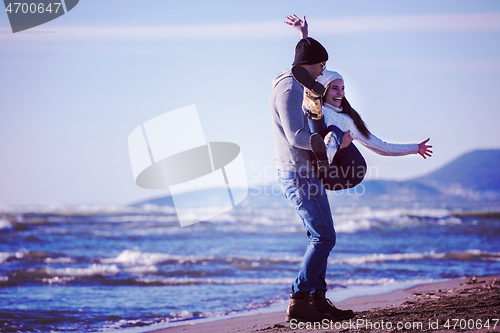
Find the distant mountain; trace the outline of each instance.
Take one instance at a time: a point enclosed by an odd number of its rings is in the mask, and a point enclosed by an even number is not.
[[[477,150],[464,155],[460,157],[436,171],[428,175],[414,179],[414,181],[439,188],[451,188],[459,186],[464,189],[482,192],[493,192],[500,193],[500,149],[496,150]]]
[[[492,209],[500,209],[500,149],[495,150],[476,150],[460,157],[441,168],[427,175],[406,181],[365,180],[355,188],[338,192],[328,192],[332,208],[359,206],[369,206],[375,208],[393,208],[397,207],[410,208],[441,208],[454,209],[458,208],[479,210]],[[280,187],[278,183],[255,188],[250,188],[248,197],[236,208],[240,210],[276,209],[290,206],[281,193]],[[216,197],[211,194],[213,190],[208,189],[182,195],[193,202],[193,208],[203,204],[218,205]],[[141,206],[145,204],[151,204],[161,206],[174,206],[172,197],[166,196],[136,203],[131,206]]]

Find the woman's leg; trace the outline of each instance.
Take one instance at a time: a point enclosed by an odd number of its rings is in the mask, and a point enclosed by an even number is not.
[[[364,158],[352,141],[348,147],[339,150],[335,156],[334,161],[330,166],[326,175],[321,179],[326,189],[334,191],[342,190],[351,188],[361,183],[365,176],[367,170],[367,166]]]
[[[312,133],[318,133],[322,137],[324,138],[328,132],[328,128],[326,125],[324,116],[319,119],[310,119],[309,117],[308,122],[309,126]]]
[[[348,147],[338,150],[330,166],[326,172],[320,172],[320,178],[326,189],[336,191],[351,188],[359,184],[364,178],[367,168],[366,163],[364,158],[355,145],[352,142]],[[321,124],[321,120],[309,120],[309,123],[312,128],[319,130],[323,133],[328,133],[332,131],[336,134],[337,137],[342,138],[343,132],[337,127],[333,125],[326,127],[326,124]]]
[[[334,157],[341,146],[343,137],[343,133],[340,129],[335,126],[331,126],[327,127],[323,115],[318,119],[309,118],[308,122],[310,130],[315,134],[319,134],[323,139],[324,144],[326,151],[327,156],[326,161],[319,161],[324,157],[320,157],[321,150],[316,148],[312,145],[310,146],[318,159],[318,168],[323,169],[329,165],[333,162]],[[325,173],[325,170],[321,171]]]

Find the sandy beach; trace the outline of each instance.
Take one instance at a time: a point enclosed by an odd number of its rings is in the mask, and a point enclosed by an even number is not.
[[[353,309],[356,313],[356,317],[350,321],[318,324],[314,327],[310,325],[285,322],[285,311],[266,313],[200,323],[189,321],[182,325],[151,331],[158,333],[187,333],[196,332],[210,333],[241,332],[245,333],[256,332],[298,332],[302,331],[347,332],[420,332],[424,331],[443,332],[500,332],[500,276],[475,277],[471,279],[459,279],[425,284],[384,294],[372,296],[355,297],[336,304],[339,309]]]

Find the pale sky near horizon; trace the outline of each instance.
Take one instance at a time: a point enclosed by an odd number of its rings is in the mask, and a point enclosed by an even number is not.
[[[82,0],[73,10],[57,19],[29,30],[12,34],[6,12],[0,14],[0,88],[2,100],[0,115],[0,205],[93,204],[123,204],[168,194],[166,190],[146,190],[135,186],[128,154],[127,137],[133,129],[155,116],[192,104],[196,105],[207,141],[232,141],[241,147],[250,186],[275,181],[274,147],[269,106],[272,79],[291,64],[298,33],[283,23],[286,14],[307,15],[311,36],[319,40],[329,51],[328,69],[338,71],[345,77],[346,95],[376,136],[386,141],[397,143],[417,143],[430,136],[435,155],[426,161],[419,156],[382,157],[360,147],[371,169],[370,178],[404,180],[424,175],[475,149],[500,148],[500,95],[497,91],[500,86],[500,1],[473,1],[454,0],[409,2],[392,0],[318,1],[314,3],[295,1],[131,1],[108,0],[100,3]]]

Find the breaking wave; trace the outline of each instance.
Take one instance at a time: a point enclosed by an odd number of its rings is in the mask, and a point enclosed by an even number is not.
[[[490,262],[500,262],[500,253],[491,253],[474,249],[461,252],[440,253],[432,251],[423,253],[408,253],[386,254],[375,254],[337,259],[329,259],[329,264],[340,264],[359,265],[367,263],[398,261],[413,261],[426,259],[441,260],[469,261]]]
[[[21,253],[0,253],[0,262],[8,262],[28,260],[38,260],[48,266],[16,270],[0,278],[0,285],[7,285],[33,283],[45,283],[52,284],[85,282],[112,285],[169,286],[196,285],[233,285],[239,284],[290,285],[294,280],[290,278],[275,278],[249,277],[243,278],[231,277],[207,276],[199,271],[199,265],[214,264],[221,264],[235,267],[243,271],[268,270],[278,264],[290,264],[294,267],[301,262],[302,257],[285,256],[281,257],[227,257],[183,255],[173,255],[162,253],[152,253],[129,250],[125,250],[116,257],[106,258],[93,258],[86,266],[79,258],[61,257],[51,258],[49,254],[43,252]],[[373,263],[408,261],[416,262],[424,260],[471,262],[500,262],[500,253],[482,251],[474,249],[460,252],[444,252],[406,253],[386,254],[380,253],[342,258],[329,257],[329,265],[346,265],[355,266]],[[331,280],[327,284],[337,286],[360,285],[377,285],[395,282],[393,279],[363,280]],[[59,267],[68,264],[73,264],[77,266]],[[175,266],[175,271],[169,268]]]

